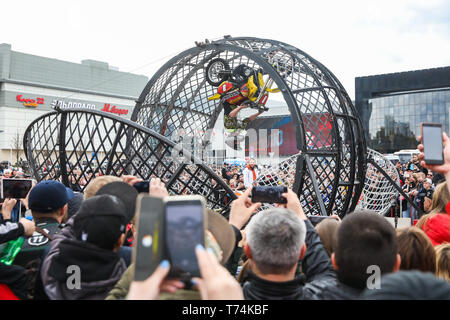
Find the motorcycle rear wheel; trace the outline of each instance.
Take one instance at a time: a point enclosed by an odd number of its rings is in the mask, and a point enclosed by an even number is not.
[[[226,72],[230,70],[230,67],[228,63],[224,59],[220,58],[216,58],[216,59],[211,60],[207,66],[205,71],[206,75],[206,81],[211,85],[216,87],[218,86],[224,81],[228,80],[229,76],[228,74],[223,74],[224,70]]]

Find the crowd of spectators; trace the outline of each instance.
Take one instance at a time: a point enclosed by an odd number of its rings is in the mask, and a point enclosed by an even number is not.
[[[215,168],[215,173],[224,180],[231,189],[238,195],[242,194],[245,190],[249,188],[255,180],[259,177],[261,173],[265,168],[265,166],[260,166],[256,163],[255,159],[251,158],[246,165],[240,164],[230,164],[224,163],[221,168]]]
[[[336,216],[318,219],[306,216],[297,195],[290,189],[285,193],[286,203],[261,211],[262,203],[253,203],[250,196],[253,183],[261,172],[253,158],[246,166],[224,166],[215,170],[240,197],[232,202],[228,220],[212,210],[208,210],[208,221],[217,221],[206,227],[206,245],[198,244],[195,250],[201,276],[193,279],[189,282],[166,278],[170,269],[170,262],[165,259],[146,281],[134,281],[133,244],[136,234],[135,208],[138,191],[132,186],[142,180],[130,175],[116,176],[100,175],[90,177],[82,194],[79,189],[67,187],[57,180],[44,180],[35,185],[25,199],[4,199],[0,217],[0,241],[3,245],[0,260],[0,299],[35,299],[39,300],[104,299],[215,299],[280,300],[421,299],[450,299],[450,187],[450,142],[446,135],[444,141],[445,164],[440,166],[425,165],[422,153],[406,165],[397,164],[403,187],[425,214],[420,215],[407,205],[403,206],[404,216],[418,220],[417,225],[404,229],[395,229],[384,216],[368,211],[358,211],[347,214],[342,220]],[[150,182],[150,196],[163,198],[170,197],[163,180],[154,177]],[[22,206],[25,218],[12,216],[16,205]],[[2,171],[2,176],[9,177],[7,169]]]
[[[401,195],[399,197],[397,205],[400,209],[401,215],[404,218],[409,218],[413,221],[419,219],[424,213],[428,213],[431,211],[432,205],[433,194],[440,183],[445,181],[445,177],[440,173],[436,173],[422,166],[417,155],[413,155],[411,161],[405,163],[397,162],[395,165],[400,179],[400,183],[404,192],[417,206],[422,211],[418,211]]]

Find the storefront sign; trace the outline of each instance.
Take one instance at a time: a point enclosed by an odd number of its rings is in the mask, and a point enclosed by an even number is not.
[[[109,103],[105,103],[103,108],[100,109],[100,107],[97,109],[98,105],[88,102],[83,102],[67,100],[57,99],[59,98],[53,99],[51,97],[44,98],[48,101],[52,100],[50,105],[54,108],[67,109],[77,108],[82,109],[99,110],[121,116],[127,115],[129,111],[128,109],[118,107],[117,105],[112,105]],[[45,106],[45,101],[43,97],[31,98],[24,98],[21,93],[16,96],[16,101],[23,103],[24,106],[29,107],[36,107],[40,104]],[[47,106],[48,109],[48,103]]]
[[[111,109],[110,104],[105,104],[103,109],[100,110],[106,112],[107,112],[115,114],[118,114],[119,116],[123,115],[127,115],[128,114],[128,110],[126,109],[120,109],[115,106],[115,104]]]
[[[24,106],[29,107],[37,107],[38,104],[44,104],[44,98],[40,97],[38,97],[35,99],[28,99],[22,98],[22,96],[21,94],[16,96],[16,100],[19,102],[22,102]]]
[[[72,101],[66,101],[53,99],[51,106],[54,107],[58,106],[61,109],[80,108],[85,109],[96,109],[96,105],[94,104],[89,104]]]

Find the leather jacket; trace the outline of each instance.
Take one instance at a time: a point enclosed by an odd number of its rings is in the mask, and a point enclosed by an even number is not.
[[[317,295],[327,286],[337,284],[337,278],[336,273],[332,266],[331,261],[321,242],[319,237],[314,227],[309,220],[305,221],[307,233],[305,241],[307,249],[304,257],[301,262],[301,266],[303,274],[290,281],[284,282],[275,282],[262,279],[249,271],[249,277],[248,281],[244,283],[243,290],[245,300],[279,300],[283,299],[294,300],[313,300],[317,299]]]

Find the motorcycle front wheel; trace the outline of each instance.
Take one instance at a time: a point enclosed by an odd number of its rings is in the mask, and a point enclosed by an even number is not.
[[[229,78],[230,68],[228,62],[221,58],[217,58],[210,61],[206,68],[206,79],[209,84],[216,87],[220,85],[223,81],[225,81]]]

